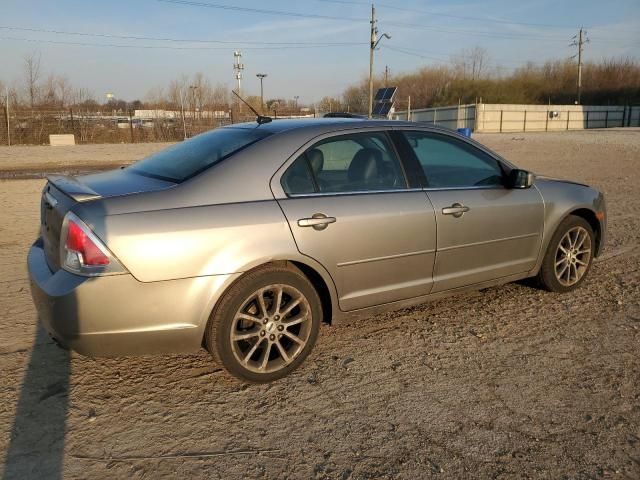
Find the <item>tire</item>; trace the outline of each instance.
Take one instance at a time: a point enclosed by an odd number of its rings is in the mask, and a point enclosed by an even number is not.
[[[560,223],[550,242],[544,257],[537,279],[540,285],[549,291],[561,293],[572,291],[581,285],[587,276],[591,267],[595,250],[594,233],[589,223],[581,217],[570,215]]]
[[[316,341],[322,317],[322,305],[317,291],[300,270],[287,263],[280,266],[266,266],[246,274],[230,287],[211,314],[205,334],[205,345],[217,363],[221,365],[232,375],[241,380],[253,383],[267,383],[286,376],[300,365],[310,353]]]

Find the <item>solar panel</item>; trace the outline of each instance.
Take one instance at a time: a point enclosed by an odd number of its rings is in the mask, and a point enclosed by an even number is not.
[[[395,95],[397,91],[397,87],[388,87],[386,88],[380,88],[377,92],[374,99],[377,102],[392,102]]]
[[[382,116],[387,116],[392,107],[393,103],[383,103],[378,102],[374,106],[372,113],[373,115]]]
[[[384,102],[392,102],[394,96],[397,90],[397,87],[387,87],[385,91],[382,100]]]
[[[386,93],[387,89],[388,88],[380,88],[376,93],[374,100],[377,102],[381,102],[384,97]]]

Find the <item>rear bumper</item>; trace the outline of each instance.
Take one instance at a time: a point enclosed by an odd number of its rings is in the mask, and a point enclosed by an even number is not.
[[[32,295],[41,323],[53,338],[62,345],[87,356],[111,356],[156,353],[179,353],[195,351],[200,348],[209,313],[224,290],[240,274],[222,275],[156,282],[140,282],[129,274],[94,277],[78,276],[61,269],[54,273],[48,268],[41,242],[39,239],[31,248],[28,255],[28,266]]]

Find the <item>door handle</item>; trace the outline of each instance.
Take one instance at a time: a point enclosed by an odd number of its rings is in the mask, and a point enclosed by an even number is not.
[[[450,207],[446,207],[442,209],[442,215],[452,215],[456,218],[462,217],[461,216],[470,210],[470,208],[459,203],[453,203]]]
[[[309,218],[305,218],[299,219],[297,223],[301,227],[312,227],[316,230],[324,230],[329,224],[337,222],[335,217],[329,217],[321,213],[315,213]]]

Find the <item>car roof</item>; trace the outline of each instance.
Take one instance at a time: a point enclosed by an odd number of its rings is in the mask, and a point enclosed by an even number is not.
[[[272,133],[278,133],[288,131],[314,130],[315,133],[328,132],[358,128],[389,127],[414,127],[425,128],[440,131],[453,132],[449,129],[435,126],[428,124],[395,120],[377,119],[343,118],[305,118],[303,119],[276,119],[268,123],[259,124],[256,122],[251,122],[235,124],[230,125],[223,128],[240,128],[261,130]]]

